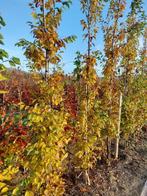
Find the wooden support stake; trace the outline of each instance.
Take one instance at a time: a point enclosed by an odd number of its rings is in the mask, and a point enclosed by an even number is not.
[[[88,172],[88,170],[86,170],[85,173],[85,178],[86,184],[90,186],[91,184]]]
[[[115,154],[115,159],[118,159],[119,151],[119,146],[120,134],[120,130],[121,118],[122,104],[122,92],[120,92],[119,108],[119,112],[118,123],[118,129],[117,134],[116,138],[117,136],[116,141],[116,146],[115,151],[116,149]]]

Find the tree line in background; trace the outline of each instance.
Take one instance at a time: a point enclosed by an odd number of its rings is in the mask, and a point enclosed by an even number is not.
[[[15,45],[22,47],[25,55],[28,61],[28,65],[31,71],[28,73],[14,69],[10,70],[5,70],[5,62],[9,62],[10,66],[20,65],[20,60],[16,57],[9,58],[8,53],[4,50],[0,48],[0,93],[2,96],[3,102],[0,107],[0,195],[7,195],[29,196],[38,195],[53,195],[57,196],[65,194],[66,182],[65,174],[72,173],[76,176],[83,175],[86,184],[90,185],[91,183],[89,172],[97,164],[98,160],[103,160],[108,165],[115,161],[119,160],[119,147],[122,142],[126,149],[130,142],[130,138],[135,137],[140,133],[142,127],[145,123],[147,111],[145,105],[147,101],[146,90],[147,83],[146,78],[146,41],[147,37],[146,22],[146,17],[143,8],[143,0],[132,0],[130,6],[129,11],[126,7],[126,0],[81,0],[81,10],[83,14],[82,24],[87,51],[84,55],[77,51],[74,63],[75,67],[72,75],[65,75],[59,65],[62,55],[63,49],[69,44],[76,40],[76,36],[72,35],[62,38],[58,35],[58,28],[61,22],[63,12],[73,3],[69,0],[33,0],[29,5],[33,11],[31,12],[35,22],[29,22],[33,38],[32,42],[22,39]],[[104,49],[103,54],[93,48],[97,40],[98,32],[101,27],[104,37]],[[96,66],[99,62],[100,59],[103,65],[103,72],[102,77],[98,77],[96,70]],[[0,16],[0,23],[1,27],[5,25],[4,19]],[[143,47],[140,47],[140,37],[143,37]],[[3,45],[3,37],[0,33],[0,44]]]

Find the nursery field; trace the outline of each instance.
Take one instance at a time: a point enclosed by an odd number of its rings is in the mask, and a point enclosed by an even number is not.
[[[15,45],[23,51],[27,64],[27,70],[18,56],[14,56],[5,49],[5,41],[3,33],[7,20],[0,14],[0,196],[140,196],[143,188],[147,178],[147,61],[147,32],[145,6],[143,0],[80,0],[80,9],[81,14],[79,18],[83,35],[83,44],[85,51],[76,51],[72,65],[73,71],[69,74],[61,65],[62,57],[68,46],[77,43],[79,34],[73,35],[61,36],[63,14],[72,7],[72,0],[30,0],[28,6],[31,12],[28,24],[32,37],[31,41],[24,38],[19,39]],[[103,43],[102,47],[98,48],[98,43]],[[73,21],[76,14],[76,10],[73,14]],[[100,67],[102,71],[99,74]]]

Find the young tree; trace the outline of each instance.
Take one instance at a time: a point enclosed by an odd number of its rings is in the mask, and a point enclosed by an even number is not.
[[[43,69],[45,73],[44,74],[44,78],[46,81],[48,80],[47,75],[49,75],[49,73],[50,65],[54,64],[55,65],[59,63],[60,59],[60,49],[66,46],[66,43],[69,43],[75,41],[76,37],[75,36],[71,36],[63,38],[60,38],[58,34],[58,28],[61,22],[61,20],[62,14],[66,7],[69,7],[71,3],[71,0],[62,1],[56,0],[33,0],[33,2],[29,4],[32,9],[33,10],[32,15],[35,21],[35,23],[31,22],[29,22],[30,26],[31,27],[34,39],[34,42],[30,42],[24,39],[21,39],[17,44],[17,46],[22,46],[25,51],[24,53],[27,58],[29,61],[29,65],[31,65],[31,69],[41,70]]]
[[[119,130],[120,118],[118,121],[118,116],[121,116],[118,114],[119,110],[119,99],[121,92],[120,94],[119,87],[119,78],[117,78],[117,68],[118,68],[121,55],[121,46],[125,36],[124,30],[123,23],[121,23],[121,19],[126,6],[126,1],[124,0],[111,0],[110,3],[106,20],[103,27],[104,35],[104,48],[106,59],[106,61],[103,72],[104,76],[102,83],[103,93],[102,103],[103,105],[103,109],[107,118],[106,124],[105,125],[105,129],[107,133],[107,157],[108,161],[110,160],[111,156],[111,140],[115,138],[117,138],[117,143],[116,147],[118,148],[119,134]]]
[[[82,27],[85,32],[84,37],[87,41],[87,53],[83,55],[79,54],[76,60],[76,64],[80,65],[79,74],[77,71],[77,77],[79,83],[77,89],[78,95],[77,93],[78,99],[78,112],[76,125],[77,135],[76,134],[77,139],[76,143],[72,147],[72,152],[74,155],[73,160],[75,167],[81,170],[84,172],[86,183],[90,186],[89,170],[97,160],[96,150],[99,148],[100,132],[101,127],[103,124],[99,117],[99,113],[95,112],[96,106],[96,95],[98,94],[97,89],[97,76],[95,68],[97,59],[96,60],[95,51],[93,51],[94,40],[96,39],[98,28],[98,24],[103,6],[103,2],[98,0],[81,0],[81,9],[84,15],[85,19],[81,20]]]
[[[131,10],[128,15],[126,23],[126,37],[124,45],[122,48],[122,59],[121,66],[123,67],[122,74],[122,89],[124,98],[123,105],[123,109],[122,113],[123,117],[122,122],[122,127],[123,133],[125,136],[127,138],[138,129],[143,125],[144,121],[145,105],[146,96],[145,95],[145,84],[146,86],[145,76],[143,73],[143,68],[145,65],[144,57],[144,52],[141,54],[143,55],[140,60],[139,57],[140,49],[140,45],[139,41],[141,36],[144,31],[145,27],[145,23],[146,19],[143,8],[143,1],[139,0],[135,1],[133,0],[131,3]]]

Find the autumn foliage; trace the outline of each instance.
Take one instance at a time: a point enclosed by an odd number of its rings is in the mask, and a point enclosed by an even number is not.
[[[22,39],[18,41],[17,46],[22,48],[29,63],[29,72],[25,72],[17,69],[5,69],[5,62],[9,62],[10,66],[20,65],[19,59],[15,57],[9,58],[7,52],[2,49],[0,49],[0,131],[0,195],[17,195],[34,196],[38,195],[51,196],[59,196],[65,194],[66,182],[65,174],[82,175],[85,183],[91,186],[91,181],[89,171],[94,168],[99,160],[103,160],[108,165],[115,161],[119,161],[119,146],[122,141],[126,150],[127,148],[129,139],[136,136],[140,131],[142,127],[146,122],[146,109],[145,105],[147,100],[146,91],[146,38],[146,26],[145,22],[146,18],[142,5],[142,0],[132,0],[129,10],[126,7],[127,2],[124,0],[111,0],[107,1],[91,0],[81,0],[81,9],[83,16],[81,23],[83,29],[86,46],[86,51],[83,55],[78,51],[74,61],[75,69],[71,75],[65,75],[63,70],[59,66],[63,49],[76,40],[76,36],[72,35],[65,37],[60,37],[58,31],[62,18],[63,12],[73,3],[69,0],[33,0],[29,5],[32,10],[32,16],[35,22],[30,22],[31,31],[33,35],[33,41]],[[95,46],[97,42],[98,32],[100,28],[103,33],[104,41],[103,60],[103,74],[99,77],[95,67],[99,65],[99,59],[101,58],[100,51],[95,50]],[[139,46],[141,35],[144,40],[143,48]],[[0,16],[0,27],[5,26],[4,20]],[[3,39],[0,33],[0,44],[3,44]]]

